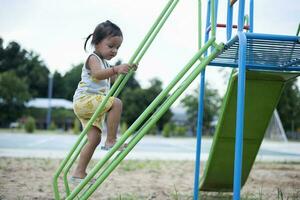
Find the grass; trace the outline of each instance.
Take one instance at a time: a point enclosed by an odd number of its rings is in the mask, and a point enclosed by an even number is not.
[[[152,161],[148,160],[144,161],[128,160],[125,162],[121,162],[120,166],[118,167],[122,170],[128,172],[145,169],[158,170],[161,168],[161,162],[157,161]]]

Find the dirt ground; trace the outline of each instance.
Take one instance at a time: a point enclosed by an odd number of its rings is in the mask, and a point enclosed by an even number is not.
[[[188,199],[192,199],[193,189],[193,183],[194,163],[191,161],[135,161],[123,161],[121,164],[91,197],[90,199],[109,200],[122,200],[153,199],[157,200]],[[61,160],[47,159],[13,158],[6,158],[0,157],[0,200],[49,200],[54,199],[52,189],[52,177]],[[242,191],[242,199],[300,199],[300,163],[256,163],[251,172],[247,182]],[[202,199],[232,199],[231,193],[208,193],[201,192]],[[63,185],[61,184],[61,192],[63,192]],[[93,161],[92,166],[96,162]],[[201,169],[204,169],[202,164]]]

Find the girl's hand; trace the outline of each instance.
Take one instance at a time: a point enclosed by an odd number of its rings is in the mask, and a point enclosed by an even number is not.
[[[114,69],[117,73],[118,74],[127,74],[131,69],[135,70],[137,69],[137,65],[135,64],[130,65],[128,64],[120,64],[122,65],[115,66]]]
[[[130,67],[130,69],[134,69],[132,70],[136,71],[138,67],[138,64],[132,64]]]

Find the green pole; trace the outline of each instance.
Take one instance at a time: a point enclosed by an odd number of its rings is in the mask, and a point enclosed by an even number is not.
[[[73,164],[76,160],[85,144],[86,144],[88,140],[87,141],[87,137],[84,137],[83,142],[79,143],[81,144],[79,145],[74,153],[73,157],[71,159],[67,164],[65,167],[65,170],[63,172],[64,176],[63,174],[63,179],[64,183],[67,196],[70,195],[70,190],[68,182],[68,177],[67,179],[68,173]]]
[[[111,89],[108,94],[104,99],[102,103],[100,104],[82,132],[79,136],[78,140],[75,143],[66,157],[60,165],[53,178],[53,187],[55,198],[57,200],[61,199],[60,198],[58,188],[58,178],[60,174],[64,168],[68,161],[70,159],[77,147],[80,143],[91,127],[94,121],[95,121],[99,114],[103,109],[110,96],[112,96],[112,95],[122,80],[121,76],[120,78],[118,78],[116,82]]]
[[[213,59],[217,56],[220,51],[219,49],[215,49],[214,51],[199,64],[177,89],[168,99],[164,104],[164,106],[153,116],[149,119],[149,121],[145,127],[141,130],[139,132],[128,145],[128,146],[124,151],[120,152],[118,157],[104,170],[100,176],[96,181],[83,195],[80,199],[85,200],[89,198],[90,196],[98,187],[109,175],[118,165],[134,147],[152,127],[163,115],[171,106],[186,89],[199,74],[206,66]],[[223,46],[223,44],[220,45]]]
[[[89,122],[86,127],[81,134],[80,134],[78,139],[67,156],[63,161],[58,169],[55,173],[54,177],[53,178],[53,186],[55,197],[56,200],[60,199],[59,195],[58,186],[58,178],[64,167],[76,149],[80,142],[89,130],[90,129],[93,122],[94,122],[98,115],[104,107],[104,106],[107,102],[110,96],[112,96],[115,91],[122,81],[124,79],[125,75],[120,75],[104,100],[103,101],[99,106]],[[135,59],[139,52],[145,44],[148,39],[157,25],[168,9],[173,2],[175,0],[170,0],[166,6],[165,7],[161,14],[156,21],[139,46],[130,60],[129,63],[132,63],[134,59]],[[129,75],[131,74],[126,74]]]
[[[215,0],[211,0],[211,35],[212,37],[216,37],[216,28],[215,13]]]
[[[142,58],[150,46],[160,30],[165,23],[168,18],[176,6],[178,4],[179,0],[175,0],[175,1],[167,11],[166,9],[166,14],[162,17],[158,18],[162,21],[160,21],[156,30],[153,29],[154,31],[152,35],[148,38],[147,42],[137,58],[133,61],[131,62],[138,63],[139,63]],[[114,96],[118,96],[131,76],[133,75],[134,71],[135,70],[131,70],[126,77],[122,81],[120,86],[115,93]]]
[[[136,50],[131,58],[130,57],[129,63],[132,64],[137,56],[138,56],[139,52],[141,51],[145,44],[148,40],[149,38],[152,34],[162,19],[165,15],[168,10],[172,4],[174,0],[170,0],[164,8],[159,16],[155,21],[146,35]]]
[[[201,49],[202,45],[202,3],[201,1],[203,0],[198,0],[198,49]]]
[[[108,153],[99,161],[89,173],[85,179],[77,186],[67,198],[66,200],[73,199],[82,189],[96,174],[101,168],[109,159],[121,146],[127,139],[145,120],[151,113],[160,103],[168,94],[171,90],[186,73],[193,65],[199,58],[210,46],[213,42],[214,42],[215,38],[211,38],[204,46],[202,49],[200,49],[188,63],[171,82],[155,99],[147,108],[138,118],[129,128],[122,136]]]
[[[134,59],[138,56],[140,51],[143,49],[142,55],[139,56],[139,60],[137,63],[141,60],[142,56],[144,55],[146,51],[149,47],[152,42],[155,38],[162,26],[165,22],[170,14],[170,10],[169,8],[172,4],[171,10],[172,11],[177,3],[178,1],[174,4],[172,6],[173,1],[175,0],[170,0],[163,10],[162,12],[150,29],[139,46],[134,53],[129,62],[130,63],[132,64]],[[119,93],[123,88],[126,83],[129,79],[133,73],[133,70],[131,70],[131,72],[125,76],[126,75],[121,75],[122,81],[117,90],[113,96],[118,96]],[[68,172],[71,166],[76,159],[78,157],[74,157],[73,161],[71,161],[69,165],[65,171],[66,172],[65,175]],[[166,14],[167,10],[168,11],[167,15],[168,16],[163,19],[163,23],[161,23],[160,22]],[[158,30],[157,28],[155,32],[153,35],[153,32],[158,25],[159,23],[160,23]],[[144,47],[146,43],[147,41],[148,43],[146,46],[146,50]],[[67,180],[66,175],[64,181],[65,180]],[[151,38],[149,44],[149,38]],[[81,149],[83,147],[82,145]],[[66,182],[65,185],[67,185]]]

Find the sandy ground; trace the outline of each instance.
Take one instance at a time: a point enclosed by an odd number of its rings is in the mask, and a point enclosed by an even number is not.
[[[139,161],[129,160],[123,162],[111,175],[93,195],[90,199],[111,200],[117,200],[156,199],[160,200],[177,199],[192,199],[193,187],[193,179],[194,163],[191,161]],[[0,200],[49,200],[53,199],[52,184],[52,177],[59,164],[60,160],[46,159],[5,158],[0,157]],[[256,163],[251,172],[248,180],[242,191],[242,199],[300,199],[300,163]],[[202,199],[231,199],[231,193],[207,193],[201,192]],[[94,165],[95,161],[90,164]]]

